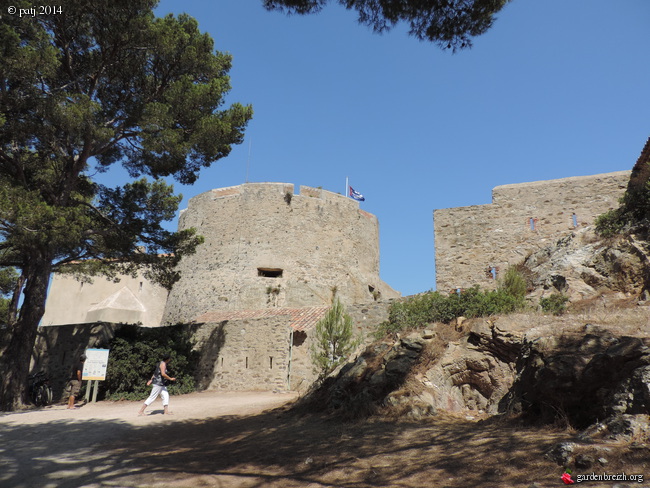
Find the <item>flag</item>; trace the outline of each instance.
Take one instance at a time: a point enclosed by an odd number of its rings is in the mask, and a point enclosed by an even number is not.
[[[365,199],[363,195],[356,191],[350,186],[349,189],[349,196],[353,199],[359,201],[365,201]]]

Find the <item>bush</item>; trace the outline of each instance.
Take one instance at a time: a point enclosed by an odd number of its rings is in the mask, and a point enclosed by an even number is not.
[[[597,233],[604,237],[609,237],[631,231],[633,229],[647,231],[650,227],[650,182],[647,182],[643,187],[626,191],[624,195],[621,199],[619,208],[607,212],[597,217],[595,221],[595,228]]]
[[[528,286],[524,277],[515,267],[510,267],[499,284],[499,289],[514,297],[520,297],[522,298],[526,296]]]
[[[106,380],[102,384],[106,398],[113,400],[138,400],[148,397],[150,390],[146,383],[165,354],[170,354],[172,359],[169,364],[170,375],[176,377],[176,381],[168,385],[169,394],[180,394],[192,392],[196,389],[194,374],[197,362],[197,353],[192,350],[191,335],[189,330],[181,325],[150,329],[129,325],[119,328],[109,346],[110,352]]]
[[[551,313],[554,315],[562,315],[566,310],[566,305],[569,300],[567,296],[557,293],[553,293],[548,297],[540,299],[540,305],[543,312],[547,313]]]
[[[610,237],[622,233],[626,225],[626,221],[622,217],[622,213],[621,209],[613,209],[595,218],[595,223],[594,223],[596,232],[603,237]]]
[[[518,278],[512,276],[508,284],[492,291],[483,291],[477,286],[464,290],[460,293],[452,293],[446,296],[436,291],[427,292],[392,304],[389,310],[388,320],[380,325],[377,332],[378,336],[407,329],[418,328],[430,323],[439,322],[448,323],[460,316],[469,318],[501,314],[513,313],[524,308],[526,304],[525,297],[526,283],[520,274]]]

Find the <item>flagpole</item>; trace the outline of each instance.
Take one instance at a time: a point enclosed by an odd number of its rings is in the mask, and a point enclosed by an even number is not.
[[[346,175],[346,187],[344,195],[347,197],[345,198],[349,197],[349,185],[348,178]]]

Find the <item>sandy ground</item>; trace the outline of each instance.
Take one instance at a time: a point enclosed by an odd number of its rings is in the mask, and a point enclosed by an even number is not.
[[[195,425],[198,421],[217,418],[226,419],[232,416],[250,416],[285,404],[297,398],[295,393],[249,392],[216,392],[212,391],[172,397],[170,401],[171,415],[164,416],[161,400],[157,399],[147,410],[144,416],[138,416],[141,402],[102,402],[83,404],[69,411],[64,404],[12,413],[0,413],[0,487],[62,487],[137,486],[133,482],[120,478],[131,470],[120,468],[126,461],[117,457],[107,464],[113,452],[103,451],[108,446],[117,446],[141,433],[156,432],[146,449],[165,451],[165,436],[159,433],[172,426]],[[153,486],[146,481],[142,486]]]
[[[349,488],[392,487],[400,488],[451,487],[502,488],[508,487],[541,488],[564,486],[560,478],[564,469],[543,458],[543,454],[557,442],[571,440],[567,430],[524,427],[493,418],[483,420],[467,415],[438,415],[428,421],[414,422],[379,419],[349,425],[323,416],[299,415],[282,406],[295,399],[295,395],[258,392],[202,392],[171,398],[171,409],[174,415],[164,416],[159,399],[151,406],[146,416],[138,417],[139,402],[100,402],[69,411],[63,406],[0,415],[0,487],[23,488],[97,488],[101,487],[156,488],[233,487],[312,488],[337,487]],[[583,484],[593,488],[650,487],[650,450],[646,447],[634,449],[627,445],[604,447],[608,464],[587,470],[601,474],[613,473],[644,474],[644,483],[599,482]]]

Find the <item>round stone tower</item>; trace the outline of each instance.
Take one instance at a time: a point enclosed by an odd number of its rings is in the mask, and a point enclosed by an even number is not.
[[[303,307],[329,305],[334,292],[344,304],[367,303],[375,300],[396,297],[400,294],[379,279],[379,242],[378,221],[374,215],[359,209],[357,202],[340,195],[320,189],[300,186],[300,194],[296,195],[292,184],[276,183],[248,183],[242,185],[212,190],[192,198],[179,219],[179,230],[193,227],[206,239],[194,255],[184,258],[180,264],[181,278],[170,292],[163,319],[164,323],[188,322],[210,310],[246,310],[276,307]]]

